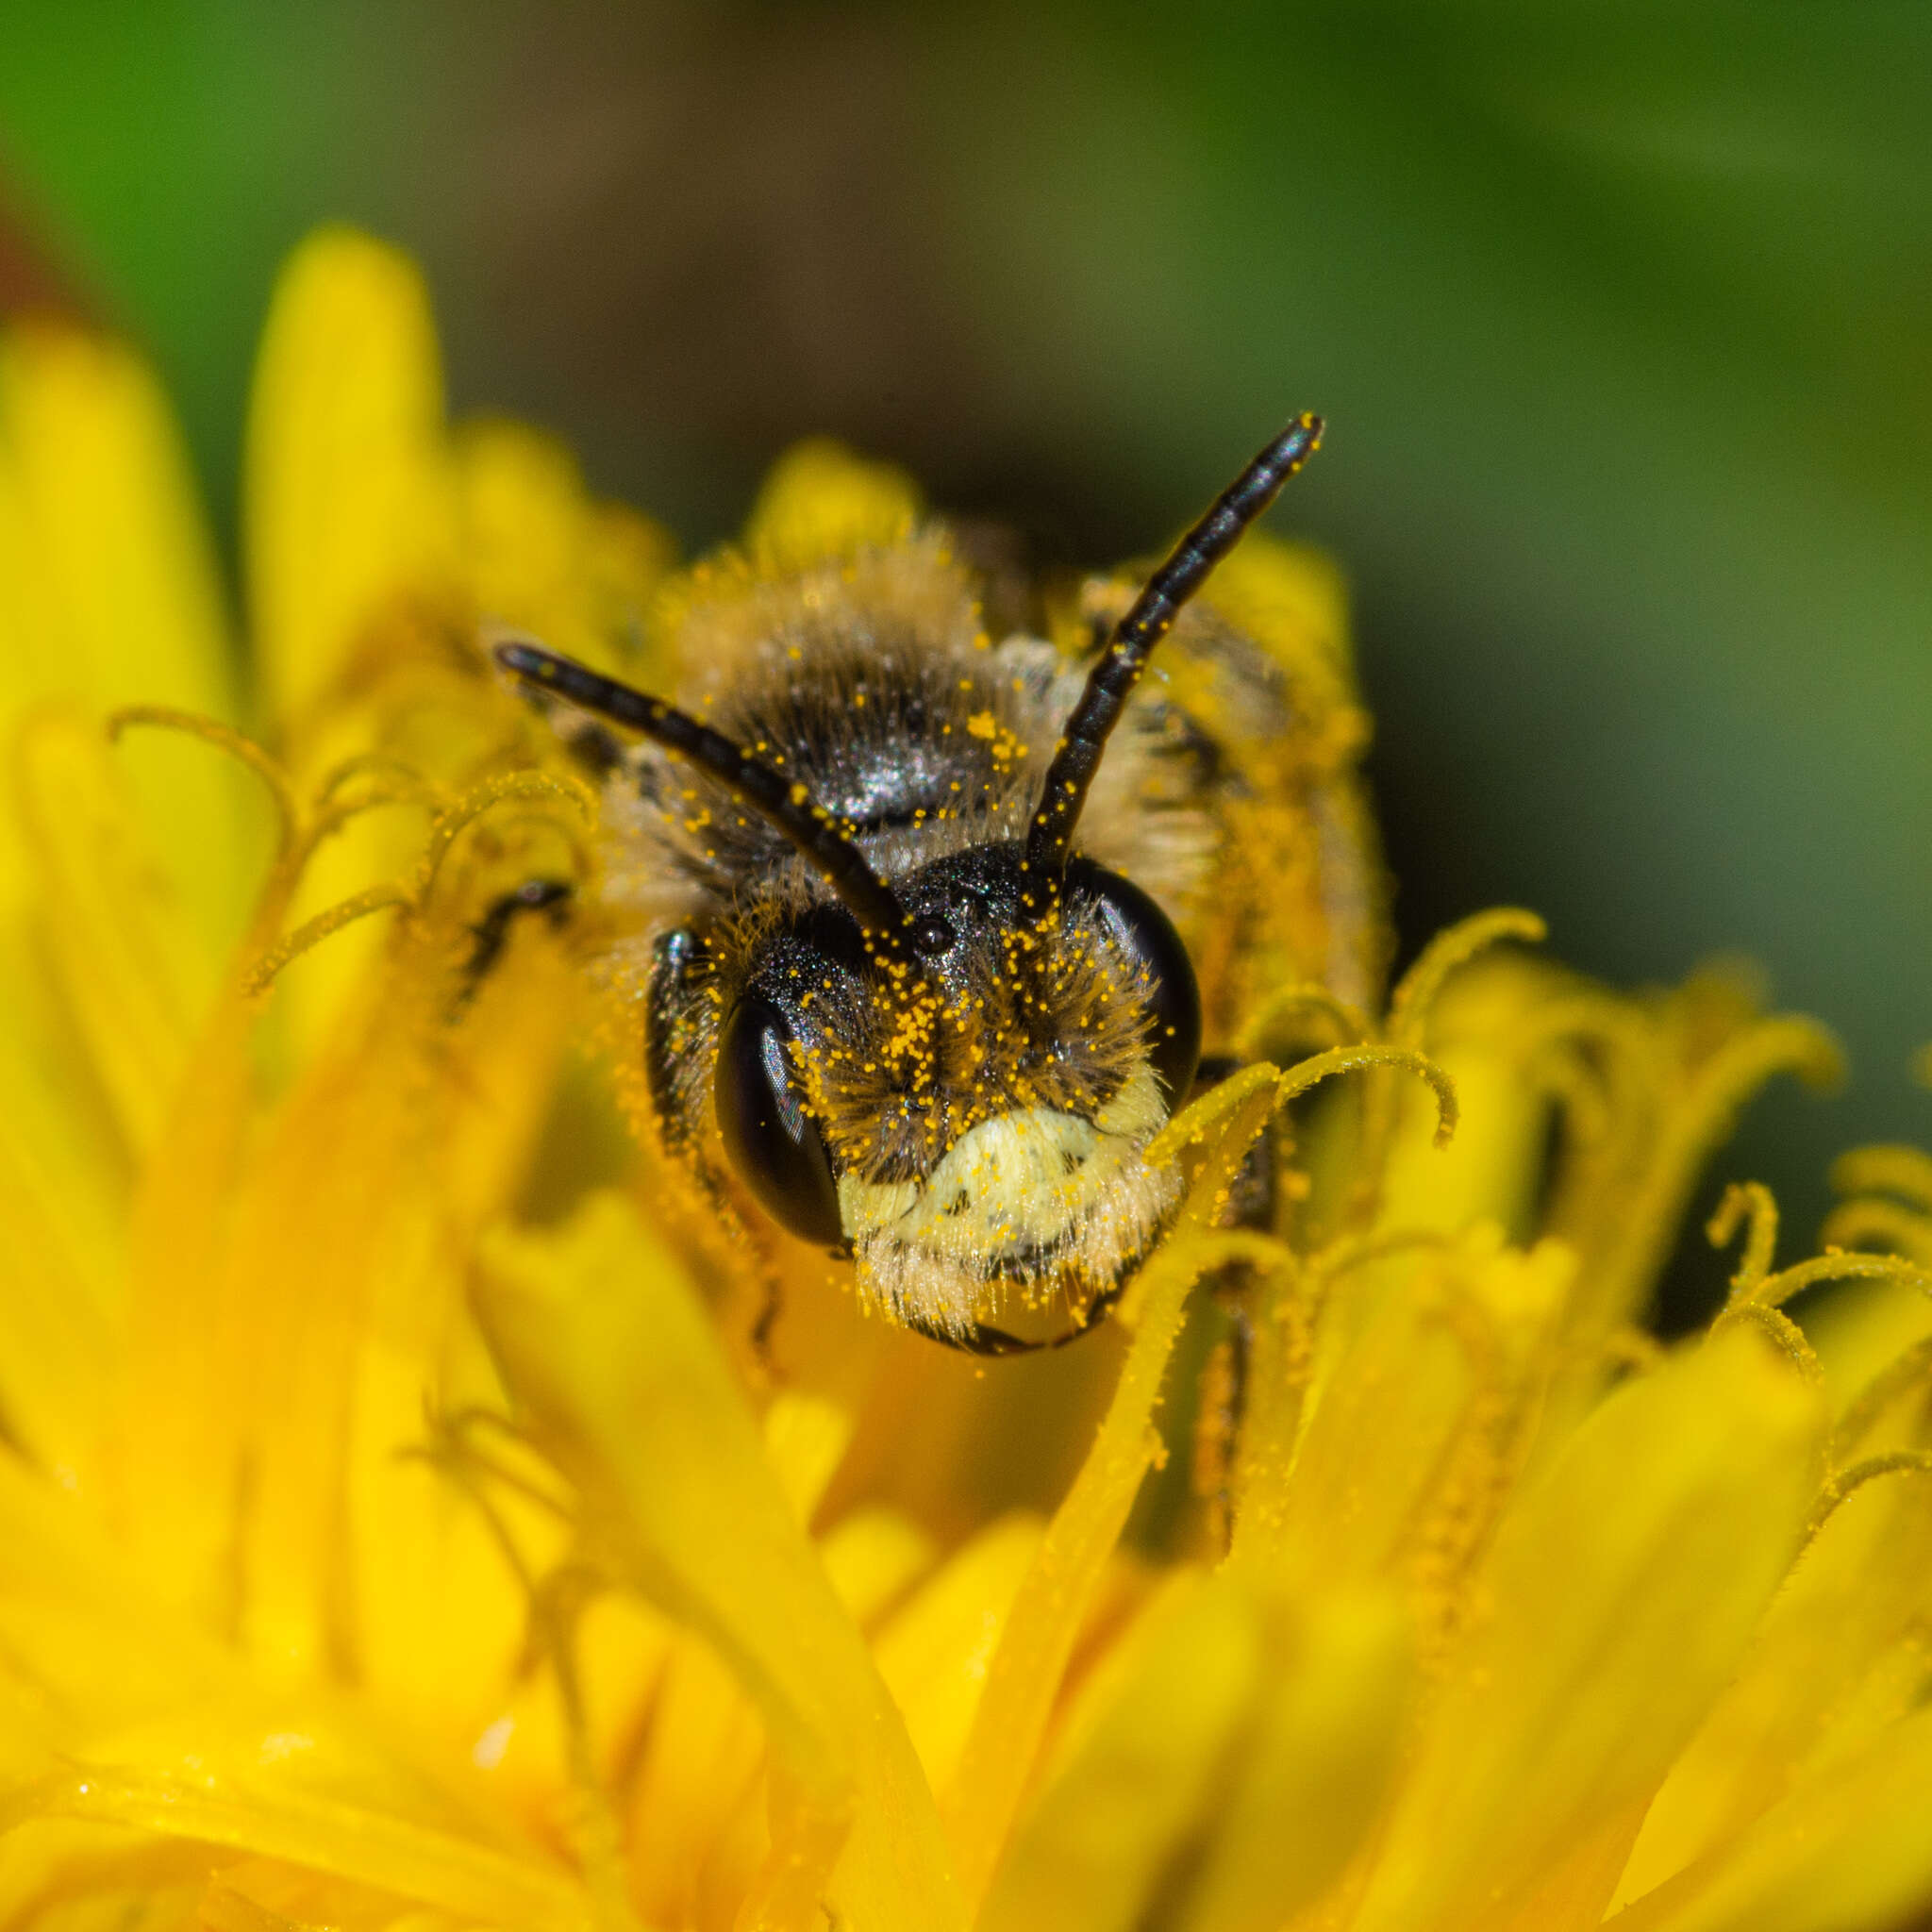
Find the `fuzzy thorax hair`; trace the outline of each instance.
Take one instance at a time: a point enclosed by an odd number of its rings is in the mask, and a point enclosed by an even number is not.
[[[950,853],[1024,835],[1065,719],[1086,674],[1038,638],[988,639],[968,575],[949,557],[942,534],[929,531],[893,547],[778,577],[731,575],[688,603],[666,641],[669,655],[685,666],[676,702],[801,784],[889,879]],[[825,893],[780,835],[715,783],[669,754],[645,744],[627,749],[607,794],[607,872],[611,896],[653,923],[714,914],[755,894],[794,910]],[[1191,797],[1191,774],[1149,712],[1137,708],[1103,766],[1081,846],[1170,904],[1183,904],[1201,882],[1212,829]]]

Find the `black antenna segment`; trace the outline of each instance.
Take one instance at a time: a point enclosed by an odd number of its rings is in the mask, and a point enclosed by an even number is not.
[[[640,734],[718,780],[737,799],[774,826],[811,864],[869,937],[901,950],[911,920],[892,891],[802,786],[683,711],[559,655],[522,641],[494,646],[496,663],[517,677]]]
[[[1108,739],[1151,655],[1182,609],[1248,527],[1317,449],[1324,427],[1321,417],[1305,413],[1268,444],[1185,536],[1122,617],[1066,723],[1026,838],[1026,868],[1044,881],[1036,909],[1043,917],[1058,900],[1074,829]]]

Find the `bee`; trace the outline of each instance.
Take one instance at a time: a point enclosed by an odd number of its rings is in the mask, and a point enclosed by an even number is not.
[[[523,639],[497,643],[494,658],[605,771],[602,893],[633,925],[643,1085],[659,1138],[710,1189],[851,1263],[859,1299],[897,1323],[954,1347],[994,1354],[1073,1339],[1119,1295],[1178,1207],[1178,1176],[1143,1158],[1151,1140],[1202,1082],[1225,1073],[1242,1012],[1262,987],[1307,981],[1364,1003],[1383,966],[1382,883],[1356,769],[1364,736],[1344,667],[1321,641],[1283,649],[1283,625],[1201,594],[1212,572],[1320,444],[1322,421],[1303,414],[1257,456],[1143,583],[1090,583],[1084,597],[1090,663],[1038,637],[987,635],[977,584],[939,523],[840,558],[740,573],[687,605],[675,641],[684,670],[675,699],[647,694]],[[1058,1332],[1025,1341],[1005,1324],[1012,1307],[1057,1311]],[[1168,638],[1164,675],[1144,675]]]

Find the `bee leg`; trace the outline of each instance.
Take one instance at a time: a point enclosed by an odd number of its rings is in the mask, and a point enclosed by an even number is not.
[[[465,1001],[502,959],[514,921],[525,914],[543,913],[553,929],[561,929],[575,893],[573,885],[562,879],[534,877],[493,902],[469,929],[474,944],[463,970]]]
[[[766,1244],[748,1229],[721,1177],[701,1156],[701,1097],[709,1086],[691,1077],[702,1053],[703,990],[710,964],[704,941],[688,926],[663,932],[654,943],[652,964],[643,1000],[642,1059],[645,1087],[660,1151],[679,1166],[748,1259],[758,1283],[759,1302],[746,1339],[755,1365],[774,1383],[778,1379],[770,1337],[783,1310],[783,1293],[776,1264]]]
[[[1232,1478],[1246,1404],[1253,1341],[1253,1270],[1243,1262],[1216,1271],[1209,1289],[1226,1322],[1225,1333],[1211,1351],[1204,1376],[1194,1435],[1193,1488],[1208,1505],[1212,1541],[1225,1552],[1232,1528]],[[1272,1232],[1277,1214],[1276,1145],[1272,1124],[1257,1138],[1233,1182],[1224,1225]],[[1204,1059],[1196,1077],[1195,1095],[1222,1082],[1241,1067],[1232,1058]]]
[[[691,1163],[699,1123],[689,1072],[700,1051],[702,994],[699,991],[706,963],[703,944],[691,929],[680,927],[663,934],[656,941],[644,1001],[643,1052],[646,1092],[665,1150]],[[708,1176],[700,1175],[708,1191],[716,1192]]]

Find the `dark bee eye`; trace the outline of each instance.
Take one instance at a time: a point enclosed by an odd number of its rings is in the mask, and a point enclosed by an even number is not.
[[[766,1210],[791,1233],[828,1249],[844,1241],[834,1177],[821,1132],[802,1105],[788,1051],[791,1031],[775,1005],[753,993],[740,1002],[724,1027],[717,1059],[714,1093],[719,1128],[733,1166]]]
[[[1077,858],[1068,866],[1067,886],[1096,902],[1103,922],[1116,943],[1144,969],[1151,990],[1152,1022],[1148,1049],[1153,1067],[1165,1087],[1171,1109],[1187,1100],[1201,1058],[1202,1014],[1198,986],[1186,948],[1168,917],[1147,893],[1124,876]]]

